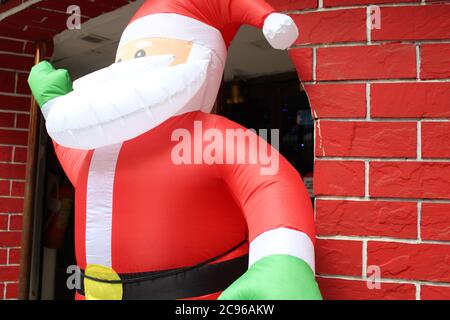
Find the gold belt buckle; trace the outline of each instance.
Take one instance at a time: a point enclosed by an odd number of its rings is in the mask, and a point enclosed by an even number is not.
[[[118,274],[111,268],[104,266],[92,264],[87,266],[85,270],[84,285],[85,296],[86,300],[123,300],[123,283],[116,283],[121,280]]]

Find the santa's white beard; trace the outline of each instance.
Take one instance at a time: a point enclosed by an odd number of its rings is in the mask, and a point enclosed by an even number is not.
[[[74,82],[74,91],[64,96],[52,100],[43,106],[48,134],[59,144],[68,147],[80,149],[93,149],[122,142],[136,137],[152,129],[173,116],[197,110],[209,112],[213,108],[223,71],[223,66],[216,60],[213,52],[205,48],[195,48],[186,63],[174,66],[169,66],[173,60],[173,56],[154,56],[122,62],[96,72]]]

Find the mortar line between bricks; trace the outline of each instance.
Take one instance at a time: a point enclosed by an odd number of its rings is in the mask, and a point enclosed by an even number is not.
[[[426,122],[440,122],[445,123],[450,121],[450,118],[373,118],[368,121],[368,119],[364,118],[336,118],[322,117],[324,118],[319,117],[317,120],[337,122],[350,122],[348,121],[357,122],[368,122],[366,123],[373,122],[383,123],[390,122],[399,122],[416,123],[417,121]]]
[[[411,198],[399,198],[375,197],[371,197],[370,200],[372,201],[376,201],[399,202],[416,202],[422,200],[426,203],[449,204],[450,204],[450,200],[446,199],[433,199]],[[329,196],[319,195],[321,196],[316,196],[314,197],[318,200],[325,200],[346,201],[368,201],[367,199],[363,197],[351,196]]]
[[[365,170],[365,179],[364,183],[365,193],[365,199],[369,200],[370,198],[370,185],[369,181],[370,177],[370,165],[369,160],[365,160],[364,162]]]
[[[317,82],[317,49],[315,48],[313,48],[312,53],[312,69],[313,67],[312,74],[312,79],[314,84],[318,83]]]
[[[6,96],[14,97],[31,98],[31,95],[27,94],[23,94],[7,92],[0,91],[0,94]]]
[[[372,32],[371,23],[372,22],[371,19],[372,15],[371,14],[371,7],[370,5],[366,7],[366,31],[367,45],[371,45],[372,44],[371,37]]]
[[[420,43],[417,43],[416,46],[416,64],[417,80],[420,81],[421,77],[421,62],[420,47]]]
[[[64,14],[68,14],[66,13],[68,12],[55,9],[44,7],[43,7],[38,4],[37,3],[36,8],[45,11],[59,13]],[[83,18],[87,19],[91,19],[91,17],[81,14],[80,13],[80,17]],[[82,27],[84,23],[83,21],[82,25]]]
[[[415,83],[419,84],[434,83],[450,83],[450,78],[434,79],[428,79],[424,80],[422,79],[418,81],[416,78],[387,78],[385,79],[353,79],[331,80],[316,80],[316,82],[310,81],[302,81],[302,83],[306,85],[317,84],[362,84],[367,83],[365,82],[369,80],[373,84],[392,84],[403,83],[410,84]]]
[[[14,72],[26,74],[29,74],[29,71],[22,70],[12,69],[2,67],[1,69],[0,67],[0,71]]]
[[[26,115],[30,115],[30,112],[28,111],[16,111],[5,109],[0,109],[0,112],[10,112],[18,114]]]
[[[34,56],[33,54],[25,53],[19,53],[15,52],[7,51],[0,50],[0,54],[5,54],[15,56],[24,57],[33,58]]]
[[[308,8],[301,10],[290,10],[284,11],[284,13],[289,14],[296,14],[300,15],[304,13],[319,12],[323,12],[336,11],[352,9],[363,9],[368,5],[366,4],[362,4],[360,5],[353,5],[333,7],[324,7],[312,8]],[[401,2],[397,2],[399,3],[383,4],[377,4],[377,6],[381,8],[388,7],[418,7],[422,5],[421,3]],[[430,7],[433,4],[429,4]],[[321,1],[323,0],[318,0]]]
[[[436,282],[424,280],[397,279],[389,278],[382,278],[379,280],[383,283],[407,284],[409,284],[413,285],[418,284],[430,286],[443,287],[450,287],[450,282],[448,282],[436,281]],[[359,281],[365,281],[360,277],[354,276],[338,275],[326,274],[322,274],[318,273],[317,276],[321,278],[330,279],[335,279]]]
[[[420,199],[417,203],[417,237],[419,241],[422,241],[421,234],[421,224],[422,206],[422,202]]]
[[[18,128],[4,127],[0,127],[0,130],[14,131],[21,132],[28,132],[28,129]]]
[[[396,158],[388,157],[390,158],[376,157],[366,157],[368,156],[355,157],[327,156],[325,157],[317,156],[316,160],[325,161],[358,161],[362,162],[366,160],[370,161],[383,162],[406,162],[429,163],[448,163],[450,166],[450,159],[446,158],[444,159],[440,158],[436,158],[428,159],[430,158],[422,159],[418,160],[417,158]]]
[[[0,40],[11,40],[19,42],[21,42],[25,43],[30,42],[30,41],[23,39],[15,38],[4,36],[0,36]]]
[[[421,121],[420,118],[417,122],[417,130],[416,128],[417,134],[417,160],[422,160],[422,130]]]
[[[322,240],[335,240],[358,241],[362,241],[387,242],[391,242],[407,244],[434,244],[439,245],[450,246],[450,241],[430,240],[420,240],[414,239],[396,238],[379,236],[354,236],[332,235],[327,236],[325,235],[317,235],[316,238]]]
[[[371,86],[370,82],[367,81],[366,84],[366,120],[371,120]]]
[[[434,40],[375,40],[371,39],[370,45],[367,41],[359,40],[361,41],[336,42],[327,42],[309,43],[305,43],[295,44],[289,49],[306,48],[310,48],[314,47],[319,48],[329,48],[352,47],[356,46],[361,47],[373,46],[394,45],[417,45],[440,44],[450,44],[450,39]]]
[[[421,300],[420,296],[421,294],[421,287],[420,283],[416,283],[415,285],[416,289],[416,300]]]
[[[368,241],[367,240],[363,240],[362,245],[362,278],[363,280],[367,280],[367,245]]]

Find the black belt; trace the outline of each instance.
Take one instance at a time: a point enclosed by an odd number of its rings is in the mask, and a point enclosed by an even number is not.
[[[81,288],[77,289],[77,293],[84,296],[84,278],[86,277],[91,280],[101,282],[114,284],[120,282],[123,286],[123,300],[172,300],[183,299],[202,296],[219,292],[224,290],[248,270],[248,255],[219,263],[211,264],[209,263],[216,261],[240,247],[244,242],[225,254],[206,261],[191,267],[181,268],[162,271],[140,273],[126,274],[119,274],[120,280],[114,281],[103,280],[85,276],[83,270],[81,273]]]

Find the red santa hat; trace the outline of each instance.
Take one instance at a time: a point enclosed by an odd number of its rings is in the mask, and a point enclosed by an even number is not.
[[[262,28],[266,38],[275,49],[286,49],[298,38],[298,31],[296,25],[289,16],[276,13],[272,6],[262,0],[147,0],[138,11],[125,30],[121,40],[121,45],[133,40],[148,37],[166,37],[192,41],[216,51],[227,50],[219,47],[229,46],[241,25],[246,24]]]

